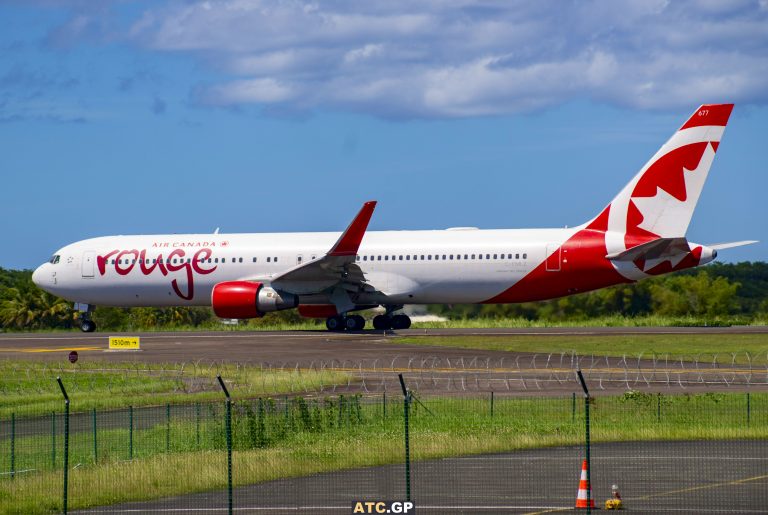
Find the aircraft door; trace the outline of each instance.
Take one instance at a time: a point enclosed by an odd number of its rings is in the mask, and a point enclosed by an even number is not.
[[[561,267],[561,247],[559,244],[551,243],[546,245],[546,270],[554,272],[555,271],[560,271]]]
[[[91,251],[87,251],[83,253],[82,264],[82,278],[94,278],[95,253],[96,252]]]

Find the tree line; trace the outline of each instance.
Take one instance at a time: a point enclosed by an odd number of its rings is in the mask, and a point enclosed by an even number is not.
[[[546,301],[515,304],[463,305],[439,305],[430,307],[431,312],[452,318],[507,317],[549,321],[585,320],[596,317],[611,315],[621,315],[631,317],[642,317],[655,315],[670,317],[695,317],[703,320],[712,319],[725,319],[742,322],[748,322],[757,318],[764,318],[768,312],[768,262],[742,262],[734,264],[717,263],[696,269],[690,269],[662,276],[642,280],[636,283],[619,285],[599,290]]]
[[[451,318],[494,318],[505,317],[547,321],[574,321],[615,314],[632,317],[641,317],[655,315],[674,317],[692,316],[705,320],[724,319],[741,322],[768,317],[768,262],[743,262],[735,264],[714,264],[704,267],[586,293],[547,301],[499,305],[431,305],[429,311]],[[2,331],[65,329],[76,327],[78,314],[72,308],[72,303],[40,290],[31,282],[31,271],[0,269],[0,327]],[[221,327],[221,323],[208,307],[130,308],[97,307],[93,317],[101,329],[107,330],[191,327]],[[254,325],[291,324],[302,320],[295,310],[287,310],[248,322]]]

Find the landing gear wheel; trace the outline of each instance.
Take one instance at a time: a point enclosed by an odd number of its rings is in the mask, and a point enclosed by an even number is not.
[[[408,316],[403,314],[399,314],[392,317],[392,329],[406,329],[410,328],[411,324],[411,320]]]
[[[392,328],[391,318],[385,315],[377,315],[373,320],[373,325],[374,329],[379,330],[388,330]]]
[[[80,321],[80,328],[82,332],[91,333],[89,332],[94,332],[96,328],[96,323],[91,320],[85,320],[85,319]]]
[[[351,331],[360,331],[364,328],[365,324],[365,320],[362,316],[358,315],[347,316],[344,322],[344,326],[346,330]]]
[[[344,319],[340,316],[334,316],[330,317],[326,320],[326,326],[329,331],[344,331]]]

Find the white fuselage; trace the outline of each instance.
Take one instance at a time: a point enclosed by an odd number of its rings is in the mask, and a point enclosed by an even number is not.
[[[136,306],[211,305],[211,290],[217,283],[236,280],[269,280],[274,276],[307,261],[322,257],[339,237],[339,232],[321,233],[221,234],[117,236],[88,239],[66,246],[57,252],[57,264],[47,263],[35,271],[35,282],[55,294],[75,302],[108,306]],[[363,293],[355,300],[359,304],[478,303],[493,297],[513,285],[546,259],[548,248],[555,249],[575,233],[575,229],[483,230],[464,228],[452,230],[417,231],[371,231],[366,233],[355,261],[376,293]],[[323,304],[329,302],[326,294],[301,296],[302,304]]]

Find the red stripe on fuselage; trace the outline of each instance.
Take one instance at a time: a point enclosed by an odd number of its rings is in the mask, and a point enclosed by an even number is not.
[[[515,303],[550,299],[600,288],[616,284],[631,282],[619,274],[605,257],[607,253],[605,239],[610,205],[584,229],[579,231],[566,241],[560,248],[562,259],[560,271],[547,271],[546,259],[521,280],[500,294],[483,303]]]

